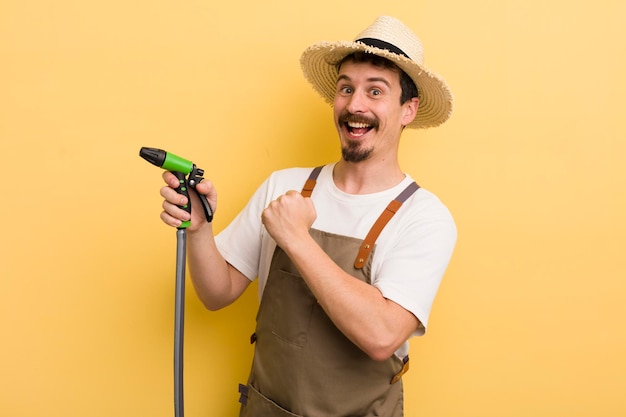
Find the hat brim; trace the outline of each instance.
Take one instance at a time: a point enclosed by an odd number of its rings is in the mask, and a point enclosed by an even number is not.
[[[305,77],[313,86],[316,91],[329,103],[333,103],[336,91],[337,71],[337,65],[342,59],[351,54],[360,51],[377,55],[386,58],[398,65],[415,83],[419,92],[419,108],[415,118],[407,127],[412,128],[426,128],[438,126],[446,121],[451,115],[453,108],[453,96],[445,81],[436,74],[407,57],[382,49],[369,46],[359,42],[339,41],[341,42],[319,42],[307,48],[303,53],[300,60],[301,67]]]

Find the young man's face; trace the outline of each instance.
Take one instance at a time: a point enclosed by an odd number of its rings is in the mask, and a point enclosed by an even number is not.
[[[403,127],[413,120],[418,104],[417,98],[400,105],[401,90],[399,73],[391,69],[375,66],[369,63],[357,63],[348,60],[342,64],[339,70],[334,103],[334,118],[341,142],[343,158],[348,162],[360,162],[371,158],[376,155],[385,156],[391,152],[396,153],[400,137]]]

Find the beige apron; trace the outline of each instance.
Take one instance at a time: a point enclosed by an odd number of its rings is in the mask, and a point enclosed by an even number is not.
[[[394,355],[386,361],[374,361],[340,332],[322,309],[295,267],[284,251],[276,247],[257,316],[257,328],[252,340],[257,342],[248,386],[240,386],[241,417],[274,417],[295,416],[318,417],[371,417],[376,416],[403,417],[403,391],[400,377],[408,368],[408,357],[402,361]],[[345,271],[357,279],[370,284],[371,261],[374,244],[367,239],[376,238],[391,215],[383,213],[366,239],[362,240],[311,229],[310,234],[325,252]],[[391,203],[393,213],[419,187],[414,183]],[[313,171],[302,194],[309,197],[321,167]]]

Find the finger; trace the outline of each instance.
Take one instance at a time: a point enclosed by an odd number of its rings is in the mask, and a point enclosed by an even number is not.
[[[190,220],[191,216],[188,212],[182,209],[178,206],[167,201],[163,201],[162,206],[163,212],[172,217],[180,220],[185,221]]]
[[[163,211],[160,215],[161,220],[166,224],[173,227],[178,227],[182,224],[181,220],[174,217]]]
[[[163,180],[171,187],[173,188],[177,188],[180,186],[180,182],[178,178],[172,173],[168,171],[163,171],[162,176]]]
[[[293,190],[288,190],[285,194],[285,195],[293,197],[302,196],[300,192]]]
[[[273,212],[272,205],[272,201],[269,206],[263,210],[261,216],[261,220],[263,225],[267,226],[271,218]]]
[[[198,193],[200,194],[207,195],[211,192],[213,188],[213,184],[209,181],[208,180],[204,180],[197,184],[195,188]]]
[[[169,186],[161,187],[160,194],[166,201],[176,205],[184,205],[188,203],[188,199],[184,195],[177,193],[175,189],[174,189]]]

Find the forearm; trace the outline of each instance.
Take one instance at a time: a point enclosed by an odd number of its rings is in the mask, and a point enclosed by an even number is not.
[[[337,327],[356,345],[375,360],[386,360],[403,344],[419,324],[417,318],[397,304],[385,298],[377,288],[355,278],[344,271],[319,247],[312,238],[295,242],[285,250],[300,272],[302,276],[322,307]]]
[[[206,226],[194,232],[188,233],[187,240],[187,261],[192,283],[199,298],[208,310],[217,310],[230,304],[240,296],[249,281],[224,260],[216,245],[211,225],[207,224]]]

